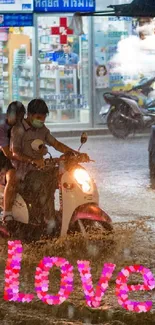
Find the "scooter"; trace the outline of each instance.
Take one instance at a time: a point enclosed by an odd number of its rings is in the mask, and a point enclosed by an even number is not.
[[[45,169],[55,168],[58,169],[59,174],[58,179],[58,184],[60,209],[57,211],[59,216],[58,220],[55,220],[55,228],[57,236],[66,236],[68,232],[78,231],[85,235],[90,226],[96,229],[112,231],[113,228],[111,219],[108,214],[99,208],[99,196],[96,184],[85,169],[79,163],[90,162],[93,160],[82,160],[81,156],[70,154],[63,154],[60,158],[51,158],[45,159]],[[22,196],[18,193],[13,206],[12,214],[15,221],[25,226],[29,224],[31,227],[31,222],[28,207]],[[41,140],[37,140],[32,144],[36,151],[41,148]],[[79,152],[82,146],[87,140],[87,134],[83,133],[81,137],[81,144],[79,148]],[[3,198],[4,188],[1,187],[0,192],[0,197]],[[60,231],[56,230],[60,229]]]
[[[155,93],[152,87],[152,85],[155,80],[155,78],[146,79],[148,78],[143,78],[139,83],[126,92],[108,92],[104,93],[103,98],[104,96],[105,101],[108,105],[101,108],[100,115],[103,119],[107,118],[107,124],[109,129],[113,136],[120,138],[126,138],[130,133],[134,132],[139,129],[143,130],[143,128],[152,126],[155,122]],[[138,90],[143,98],[143,105],[140,107],[138,103],[139,99],[138,95],[134,96],[130,93]]]

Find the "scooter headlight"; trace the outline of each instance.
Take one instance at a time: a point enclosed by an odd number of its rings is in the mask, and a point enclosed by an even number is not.
[[[91,187],[91,180],[89,175],[84,169],[80,168],[79,168],[75,170],[74,173],[74,177],[78,184],[81,186],[84,193],[88,193],[90,191]]]

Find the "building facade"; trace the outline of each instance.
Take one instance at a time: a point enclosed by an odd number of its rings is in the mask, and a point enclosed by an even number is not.
[[[23,7],[22,0],[19,0],[21,5],[19,12],[25,17],[22,22],[21,26],[16,27],[4,26],[2,22],[4,13],[9,15],[5,7],[0,14],[0,105],[4,112],[7,106],[11,101],[16,100],[22,101],[26,106],[30,100],[37,97],[41,97],[47,102],[50,112],[47,122],[52,129],[76,129],[84,127],[94,127],[98,126],[102,127],[104,121],[102,121],[99,114],[101,109],[105,104],[103,98],[103,94],[106,90],[115,89],[125,89],[135,82],[143,75],[147,72],[147,67],[140,67],[147,65],[142,62],[138,69],[131,69],[131,65],[136,66],[136,53],[132,54],[130,50],[132,46],[139,46],[139,32],[137,29],[139,22],[135,19],[127,17],[118,18],[111,16],[83,16],[83,31],[82,35],[78,35],[75,27],[72,23],[73,12],[69,9],[79,5],[86,9],[93,6],[93,0],[36,0],[34,5],[38,8],[45,6],[45,12],[38,11],[33,14],[33,26],[26,20],[26,16],[30,11],[34,10],[31,0],[28,1],[27,8]],[[107,5],[125,3],[125,0],[96,0],[96,11],[106,9]],[[58,13],[59,1],[63,3],[64,13]],[[129,53],[135,57],[127,60]],[[11,3],[6,5],[8,10],[12,4]],[[46,11],[47,5],[50,10]],[[14,2],[18,0],[8,0]],[[11,9],[10,13],[15,12]],[[126,0],[127,3],[131,2]]]

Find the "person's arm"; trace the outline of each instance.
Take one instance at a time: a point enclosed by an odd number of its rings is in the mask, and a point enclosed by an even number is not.
[[[24,131],[21,127],[16,127],[18,126],[14,127],[13,128],[11,134],[11,148],[12,154],[15,160],[17,160],[24,163],[30,163],[37,166],[37,167],[42,168],[44,165],[44,160],[42,159],[34,159],[28,156],[23,154],[22,151],[22,143],[23,139]]]
[[[14,158],[11,151],[10,150],[8,145],[0,148],[6,157],[11,160],[14,159]]]
[[[9,149],[9,142],[8,133],[7,133],[5,125],[4,126],[5,122],[6,121],[3,121],[4,123],[0,123],[0,150],[2,150],[4,155],[9,159],[10,159],[12,155]],[[1,122],[1,119],[0,121]]]
[[[19,161],[29,163],[31,159],[27,156],[22,153],[22,139],[24,134],[24,130],[20,127],[16,126],[12,128],[11,135],[11,148],[10,148],[14,159],[18,160]]]
[[[49,129],[46,136],[46,139],[45,139],[48,145],[53,146],[56,150],[61,152],[64,153],[73,152],[71,153],[75,154],[79,156],[79,154],[82,160],[83,158],[83,162],[86,162],[90,160],[88,155],[87,154],[78,152],[79,151],[74,150],[62,143],[57,140],[51,135]]]
[[[46,140],[45,138],[47,145],[52,146],[58,151],[62,153],[72,152],[76,154],[78,154],[78,152],[74,150],[62,143],[55,139],[50,133],[50,131],[48,131],[46,136]]]
[[[58,65],[65,65],[65,58],[62,56],[64,55],[60,56],[59,56],[57,60]]]

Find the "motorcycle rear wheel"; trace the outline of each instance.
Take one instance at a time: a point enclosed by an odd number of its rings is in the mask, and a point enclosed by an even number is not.
[[[121,113],[127,116],[129,116],[129,107],[126,105],[122,105],[122,104],[118,106],[120,107],[116,107],[111,110],[108,116],[107,120],[107,124],[109,129],[113,136],[117,138],[124,139],[128,137],[128,136],[131,132],[131,126],[132,128],[131,122],[124,119],[120,116]]]

